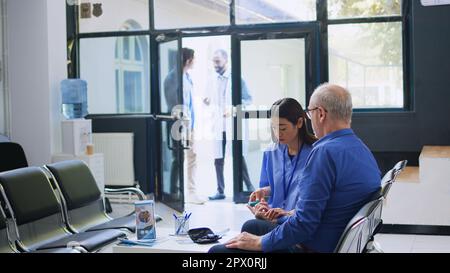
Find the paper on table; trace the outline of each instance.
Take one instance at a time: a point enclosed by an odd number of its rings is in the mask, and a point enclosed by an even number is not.
[[[166,237],[161,237],[163,238],[151,239],[132,240],[127,239],[123,239],[119,238],[120,244],[129,245],[151,246],[153,246],[159,243],[161,243],[166,241],[170,238]]]

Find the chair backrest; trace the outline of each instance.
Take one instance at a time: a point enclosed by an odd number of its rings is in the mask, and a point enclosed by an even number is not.
[[[67,221],[71,228],[76,231],[83,231],[96,224],[100,224],[108,219],[106,215],[105,208],[102,196],[97,184],[88,166],[82,160],[69,160],[46,165],[46,168],[50,171],[54,178],[55,185],[58,189],[64,202],[67,217]]]
[[[54,214],[60,213],[60,207],[58,201],[46,176],[40,168],[36,167],[28,167],[1,173],[0,174],[0,182],[4,189],[13,211],[18,225],[25,224],[42,218]]]
[[[6,220],[4,215],[3,212],[2,208],[0,208],[1,211],[2,209],[2,212],[0,214],[0,230],[6,229]]]
[[[395,175],[396,176],[401,172],[404,170],[407,165],[408,160],[404,160],[397,162],[395,166],[393,168]]]
[[[25,153],[22,147],[18,143],[10,142],[0,142],[0,172],[12,170],[20,168],[28,167],[28,164]]]
[[[47,165],[46,166],[53,175],[65,199],[68,210],[76,209],[101,199],[101,193],[91,172],[87,165],[82,160],[71,160],[69,161],[63,161]]]
[[[395,174],[394,169],[391,169],[384,175],[381,181],[381,194],[385,199],[387,195],[387,194],[389,191],[391,186],[394,181],[395,177]]]
[[[372,237],[374,233],[381,224],[381,214],[383,197],[366,203],[348,223],[335,249],[335,253],[363,253],[367,244]]]
[[[382,194],[385,199],[387,198],[387,195],[392,185],[395,181],[398,176],[405,168],[407,164],[407,160],[403,160],[396,163],[396,165],[390,170],[389,170],[383,178],[381,182],[382,190],[381,189]]]
[[[33,250],[44,244],[49,240],[64,236],[68,233],[65,228],[65,224],[62,217],[62,211],[61,206],[53,189],[46,175],[40,167],[28,167],[0,173],[0,182],[2,195],[8,202],[7,208],[10,215],[14,222],[15,228],[20,238],[16,239],[28,250]]]

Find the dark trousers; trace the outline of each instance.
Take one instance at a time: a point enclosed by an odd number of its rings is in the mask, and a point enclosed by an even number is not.
[[[278,226],[278,225],[265,220],[256,219],[252,219],[244,223],[241,229],[241,232],[247,232],[255,235],[260,236],[264,235],[270,232]],[[220,244],[212,247],[208,252],[211,253],[260,253],[256,251],[250,251],[238,249],[231,249],[226,247],[222,244]],[[292,253],[292,252],[296,253],[303,252],[296,248],[290,248],[285,250],[277,251],[275,252],[286,253]]]
[[[180,190],[180,178],[179,174],[180,170],[179,158],[179,152],[176,148],[171,151],[172,157],[171,167],[170,174],[170,192],[171,194],[175,194],[179,192]]]
[[[241,229],[241,232],[247,232],[255,235],[260,236],[264,235],[270,232],[278,226],[278,225],[269,221],[258,219],[251,219],[253,220],[249,220],[244,223]]]
[[[224,157],[225,157],[226,139],[226,132],[223,132],[222,135],[223,136],[222,143],[222,158],[215,159],[215,167],[218,187],[217,188],[218,193],[219,193],[223,194],[224,192],[225,185],[224,172],[224,166],[225,162]],[[254,188],[252,184],[248,173],[248,169],[246,163],[245,158],[243,158],[242,165],[242,169],[243,173],[242,174],[244,182],[246,186],[249,191],[253,191],[255,189]]]

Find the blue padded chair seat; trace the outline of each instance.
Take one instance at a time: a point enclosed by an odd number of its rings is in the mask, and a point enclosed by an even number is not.
[[[101,231],[95,231],[85,232],[74,234],[44,245],[39,247],[37,250],[53,249],[60,248],[66,248],[67,244],[74,241],[79,243],[79,245],[88,251],[92,252],[110,243],[114,242],[117,238],[126,236],[125,233],[118,230],[105,230]]]
[[[133,215],[117,218],[102,224],[90,228],[86,231],[106,230],[111,229],[118,229],[123,228],[127,229],[132,232],[136,232],[136,221],[134,213]]]

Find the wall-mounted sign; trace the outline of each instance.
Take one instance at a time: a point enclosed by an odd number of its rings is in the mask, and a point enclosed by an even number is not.
[[[450,5],[450,0],[421,0],[421,4],[424,6],[429,6],[446,5]]]

